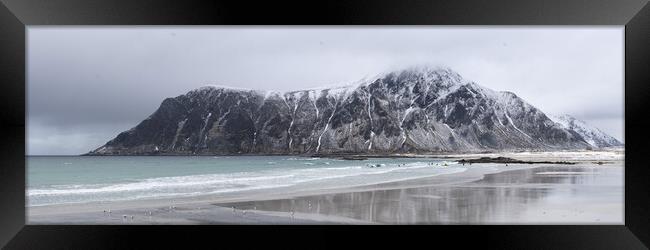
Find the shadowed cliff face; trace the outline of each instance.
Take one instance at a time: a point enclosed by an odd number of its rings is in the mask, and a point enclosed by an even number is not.
[[[174,98],[167,98],[152,115],[130,130],[123,132],[103,146],[89,153],[94,155],[203,154],[279,154],[382,153],[468,152],[472,151],[529,149],[540,150],[567,149],[584,149],[589,145],[578,133],[550,120],[545,114],[512,93],[493,91],[463,79],[459,74],[445,68],[417,67],[387,74],[350,86],[289,92],[285,93],[235,89],[220,87],[204,87]]]

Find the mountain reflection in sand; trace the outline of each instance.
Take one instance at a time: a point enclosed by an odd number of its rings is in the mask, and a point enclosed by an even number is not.
[[[275,200],[220,204],[218,206],[235,207],[239,209],[250,209],[301,213],[343,216],[373,223],[405,224],[505,224],[548,223],[552,224],[623,223],[623,167],[540,167],[539,168],[516,170],[486,175],[482,180],[454,185],[447,185],[318,195]],[[543,172],[566,172],[567,174],[538,175]],[[578,174],[580,173],[604,173],[602,174]]]

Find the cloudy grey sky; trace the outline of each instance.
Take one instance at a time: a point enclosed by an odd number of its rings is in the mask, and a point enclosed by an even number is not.
[[[266,90],[293,90],[351,82],[386,71],[424,63],[449,66],[466,78],[491,89],[512,91],[546,113],[569,114],[598,128],[623,141],[623,81],[624,37],[623,26],[575,27],[529,27],[523,26],[453,27],[420,26],[414,27],[270,27],[123,27],[81,26],[77,27],[29,26],[27,40],[27,153],[31,155],[54,154],[81,154],[99,147],[122,131],[129,129],[154,112],[164,98],[176,96],[206,84],[216,84]]]

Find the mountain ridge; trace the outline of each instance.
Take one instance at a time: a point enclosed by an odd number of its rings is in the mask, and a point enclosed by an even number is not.
[[[583,137],[587,143],[596,148],[619,147],[624,146],[624,144],[614,137],[609,135],[597,128],[590,125],[585,122],[567,114],[557,115],[553,114],[549,114],[548,117],[554,121],[560,124],[566,128],[575,131]]]
[[[491,90],[466,79],[447,67],[416,66],[397,71],[388,72],[350,84],[337,87],[280,92],[233,88],[222,86],[204,86],[173,98],[166,98],[154,113],[135,127],[120,134],[88,155],[122,155],[263,154],[386,154],[407,153],[474,152],[490,150],[537,150],[584,149],[591,146],[580,134],[556,122],[512,92]]]

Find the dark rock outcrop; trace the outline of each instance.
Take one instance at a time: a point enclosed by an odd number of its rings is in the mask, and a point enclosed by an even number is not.
[[[489,157],[483,157],[476,159],[468,159],[470,160],[462,159],[457,162],[460,164],[485,163],[494,163],[515,164],[552,164],[571,165],[575,165],[575,162],[561,161],[526,161],[505,157],[497,157],[493,158]]]

